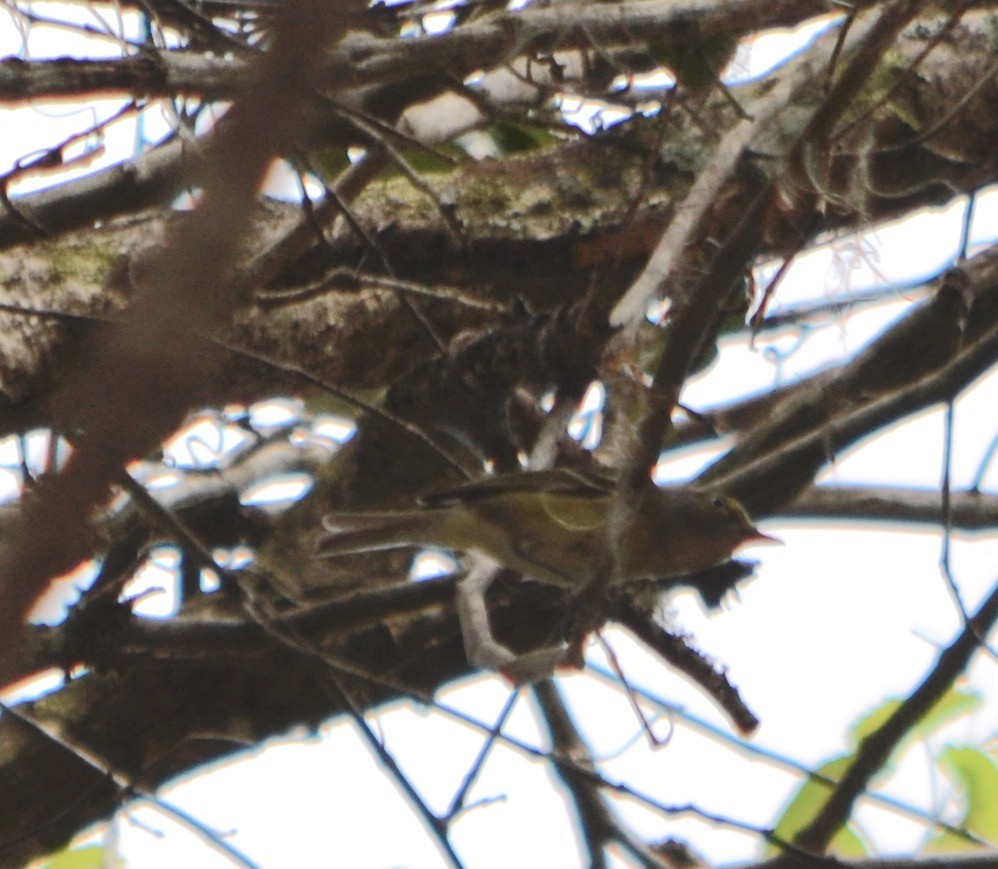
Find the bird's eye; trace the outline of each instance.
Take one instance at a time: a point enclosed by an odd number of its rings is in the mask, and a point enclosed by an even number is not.
[[[714,508],[718,510],[723,510],[727,508],[726,499],[722,496],[718,495],[714,495],[711,500],[711,503]]]

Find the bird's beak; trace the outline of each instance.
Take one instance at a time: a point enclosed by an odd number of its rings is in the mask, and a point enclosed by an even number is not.
[[[751,531],[742,538],[741,545],[750,544],[764,544],[769,543],[777,545],[784,545],[784,541],[776,537],[764,533],[756,528],[752,528]]]

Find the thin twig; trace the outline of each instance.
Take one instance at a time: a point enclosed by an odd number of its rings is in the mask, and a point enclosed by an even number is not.
[[[918,68],[925,59],[943,40],[959,22],[971,4],[971,0],[964,0],[952,13],[942,28],[929,40],[924,48],[898,76],[894,82],[878,100],[834,133],[829,140],[829,144],[834,143],[875,113],[879,109],[888,104],[897,91]]]
[[[633,690],[642,698],[660,708],[672,718],[728,748],[763,760],[775,766],[804,776],[809,780],[833,787],[839,782],[788,756],[743,739],[697,716],[642,686],[634,686]],[[985,846],[985,842],[965,829],[946,822],[933,813],[928,812],[884,794],[867,790],[860,797],[899,814],[916,820],[932,828],[944,831],[972,845]],[[614,687],[619,687],[619,681],[615,675],[597,664],[590,662],[586,671]]]
[[[460,460],[452,455],[435,441],[420,427],[401,418],[387,410],[376,406],[359,398],[295,364],[279,360],[261,352],[242,346],[231,344],[216,338],[211,340],[215,345],[234,354],[260,363],[279,371],[291,374],[316,386],[336,397],[351,406],[402,430],[422,442],[436,453],[450,466],[466,479],[472,479],[474,474],[464,466]]]
[[[445,817],[452,820],[464,808],[467,795],[483,769],[489,755],[496,744],[507,721],[520,695],[519,689],[514,689],[509,692],[506,701],[479,752],[454,795]]]
[[[42,738],[66,752],[101,775],[101,782],[110,781],[118,791],[119,798],[123,801],[133,795],[138,795],[171,816],[190,829],[200,838],[213,848],[236,864],[249,869],[260,869],[259,866],[226,841],[217,833],[189,814],[159,797],[119,770],[115,770],[107,760],[98,757],[93,751],[78,744],[63,730],[58,731],[49,728],[19,709],[0,701],[0,711],[18,721]]]
[[[668,734],[664,739],[659,739],[654,732],[648,719],[637,700],[637,696],[631,686],[630,681],[626,678],[614,649],[604,635],[604,631],[600,630],[596,632],[597,639],[617,677],[618,683],[622,688],[625,696],[652,748],[658,748],[667,745],[675,729],[671,727]]]

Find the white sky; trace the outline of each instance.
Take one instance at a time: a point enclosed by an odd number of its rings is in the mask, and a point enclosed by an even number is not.
[[[940,537],[934,530],[768,522],[763,525],[786,545],[747,551],[762,563],[757,574],[721,612],[707,617],[692,594],[679,594],[670,601],[671,619],[695,636],[699,646],[724,665],[763,724],[751,742],[813,766],[846,749],[847,730],[857,717],[893,694],[908,694],[960,626],[938,569]],[[261,866],[437,867],[444,864],[433,842],[349,724],[325,725],[316,736],[294,735],[165,789],[162,795],[220,832]],[[746,823],[770,826],[800,778],[678,726],[665,747],[648,750],[624,695],[594,678],[576,675],[560,680],[598,757],[608,757],[604,772],[666,802],[689,803]],[[453,843],[470,868],[582,865],[575,831],[545,767],[501,747],[473,791],[471,799],[491,801],[463,816],[453,827]],[[843,242],[801,258],[779,291],[779,305],[862,291],[882,279],[904,281],[932,275],[954,256],[965,201],[900,226],[882,227],[859,242]],[[698,406],[766,387],[850,355],[906,306],[903,299],[823,326],[776,368],[772,356],[792,351],[799,339],[793,334],[762,339],[754,350],[727,343],[716,366],[688,387],[683,400]],[[404,704],[369,718],[435,810],[444,809],[482,741],[477,732]],[[845,454],[823,473],[822,480],[936,486],[940,479],[942,412],[934,409]],[[205,869],[233,865],[153,810],[138,807],[121,814],[110,829],[130,866],[155,869],[188,863]],[[114,111],[120,103],[111,100],[91,111],[64,106],[0,109],[0,172],[33,148],[42,147]],[[618,801],[622,815],[642,836],[686,838],[711,861],[749,859],[758,853],[759,838],[686,818],[675,823],[626,801]],[[998,427],[998,378],[993,374],[957,404],[954,458],[954,485],[969,483]],[[643,654],[624,634],[609,637],[630,680],[726,730],[728,725],[701,693]],[[995,582],[998,535],[955,536],[952,565],[969,609]],[[996,733],[998,706],[994,661],[978,658],[965,681],[986,694],[985,706],[953,727],[949,738],[979,744]],[[934,776],[930,749],[912,751],[891,778],[891,791],[905,801],[932,809],[946,788]],[[479,676],[442,692],[439,698],[490,722],[506,698],[506,686],[493,676]],[[924,828],[881,810],[864,809],[861,818],[883,851],[910,851],[924,837]],[[96,53],[93,43],[33,31],[30,55]],[[981,244],[998,236],[998,195],[992,193],[978,200],[973,236]],[[507,731],[532,744],[542,743],[527,701],[520,702]],[[106,162],[132,150],[135,128],[121,123],[108,138]],[[686,478],[704,462],[704,453],[688,453],[663,469],[664,478]],[[0,55],[21,52],[21,36],[0,11]],[[983,488],[998,489],[998,469],[989,469]],[[62,7],[47,7],[53,17],[64,15]]]

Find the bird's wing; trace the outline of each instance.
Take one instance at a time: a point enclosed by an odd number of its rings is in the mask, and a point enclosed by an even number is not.
[[[412,511],[356,512],[341,511],[327,514],[322,521],[328,532],[316,539],[315,550],[320,557],[333,557],[345,554],[396,548],[422,543],[418,531],[421,523],[414,520]]]
[[[605,497],[614,487],[614,478],[596,472],[565,468],[541,471],[532,471],[491,476],[449,489],[430,492],[420,497],[418,503],[425,507],[437,507],[472,503],[510,493],[527,493],[531,492],[570,495],[582,498],[592,498]]]

